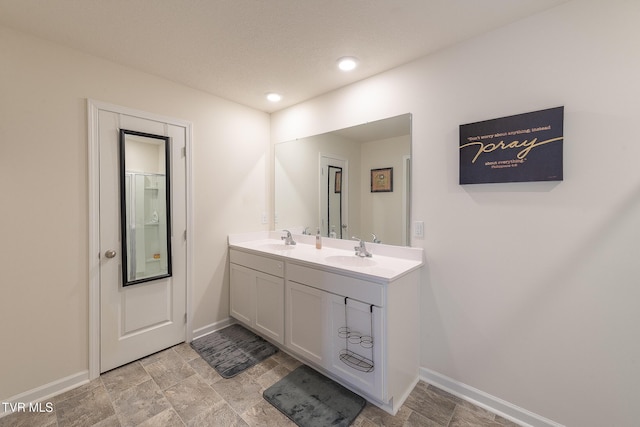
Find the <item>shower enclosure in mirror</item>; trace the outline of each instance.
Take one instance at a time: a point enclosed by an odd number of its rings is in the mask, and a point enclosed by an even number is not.
[[[169,177],[169,137],[121,129],[120,134],[121,230],[122,252],[122,268],[123,286],[133,285],[171,276],[170,220],[169,203],[170,194]]]
[[[374,240],[373,235],[383,244],[406,246],[410,245],[409,226],[411,191],[411,114],[396,116],[322,134],[275,144],[275,181],[274,186],[276,229],[306,230],[314,234],[319,227],[323,236],[331,237],[334,232],[337,238],[350,239],[354,236],[370,241]],[[393,168],[394,174],[393,192],[371,192],[370,174],[372,169]]]

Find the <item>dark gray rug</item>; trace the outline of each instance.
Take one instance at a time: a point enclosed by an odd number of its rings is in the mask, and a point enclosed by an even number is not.
[[[224,378],[231,378],[272,355],[278,351],[276,347],[237,323],[193,341],[190,346]]]
[[[365,399],[361,397],[305,365],[302,365],[263,392],[263,397],[300,427],[349,426],[355,419],[364,407],[366,403]]]

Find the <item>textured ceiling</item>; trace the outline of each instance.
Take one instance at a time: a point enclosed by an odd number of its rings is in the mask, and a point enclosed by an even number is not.
[[[267,112],[275,111],[401,65],[448,46],[568,1],[564,0],[0,0],[0,24],[101,57]],[[335,66],[337,58],[347,55],[355,56],[361,61],[358,69],[349,73],[339,72]],[[271,91],[280,92],[284,97],[278,104],[265,101],[265,94]]]

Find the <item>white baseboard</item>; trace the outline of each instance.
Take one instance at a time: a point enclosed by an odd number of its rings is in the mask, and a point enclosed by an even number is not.
[[[200,338],[216,331],[224,328],[237,322],[236,320],[230,317],[225,319],[205,326],[194,330],[192,336],[193,334],[193,340]]]
[[[2,403],[9,403],[13,405],[20,403],[24,403],[28,406],[30,403],[43,402],[57,395],[85,384],[89,382],[89,371],[87,370],[62,378],[9,398]],[[9,409],[11,405],[3,405],[0,405],[0,418],[10,414]]]
[[[420,368],[420,378],[424,381],[430,384],[478,406],[488,410],[525,427],[564,427],[562,425],[482,391],[426,368]]]

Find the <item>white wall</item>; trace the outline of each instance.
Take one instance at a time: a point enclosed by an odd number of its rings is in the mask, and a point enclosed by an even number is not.
[[[640,112],[640,57],[638,53],[640,1],[574,1],[367,80],[272,115],[272,141],[281,141],[409,112],[413,114],[413,219],[425,221],[425,238],[411,243],[426,250],[426,267],[422,285],[421,366],[561,424],[572,426],[637,425],[637,400],[640,395],[640,285],[640,181],[638,127]],[[551,107],[565,105],[564,182],[524,183],[458,186],[458,125]]]
[[[194,329],[202,328],[228,318],[228,284],[226,237],[228,233],[262,229],[259,216],[266,208],[266,168],[269,151],[269,115],[130,69],[0,27],[0,198],[0,344],[0,397],[1,401],[88,369],[88,227],[87,98],[190,121],[193,125],[194,213]]]
[[[360,172],[361,178],[361,211],[360,222],[362,231],[360,235],[363,239],[369,240],[374,233],[382,243],[402,246],[404,233],[403,228],[403,188],[405,184],[403,159],[403,155],[410,155],[411,137],[407,135],[363,143],[361,150],[361,161],[362,167]],[[393,192],[371,192],[371,169],[393,167],[393,174],[392,178]]]

